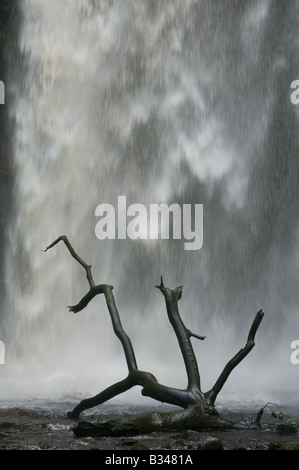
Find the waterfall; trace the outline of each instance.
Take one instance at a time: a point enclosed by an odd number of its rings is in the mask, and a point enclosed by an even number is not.
[[[165,286],[185,286],[179,310],[187,327],[205,336],[206,340],[195,344],[203,385],[207,389],[218,376],[226,362],[243,346],[256,312],[262,307],[265,313],[253,353],[236,369],[225,390],[288,392],[296,387],[296,367],[290,363],[290,342],[298,338],[299,277],[298,224],[298,110],[290,101],[290,85],[298,73],[298,6],[295,1],[175,0],[164,1],[110,0],[22,0],[21,5],[20,53],[23,59],[16,87],[14,145],[14,210],[11,217],[6,255],[5,367],[0,395],[40,396],[95,393],[126,375],[126,365],[121,347],[113,332],[104,299],[99,296],[83,311],[75,315],[68,312],[67,306],[77,303],[89,289],[84,271],[61,243],[47,252],[42,251],[60,235],[67,235],[79,255],[92,266],[95,282],[112,284],[123,325],[132,341],[140,368],[151,371],[163,383],[184,387],[186,380],[180,352],[168,321],[162,296],[154,287],[163,275]],[[119,196],[126,196],[128,204],[203,204],[203,247],[195,251],[184,251],[184,240],[99,240],[95,233],[97,205],[106,203],[116,207]]]

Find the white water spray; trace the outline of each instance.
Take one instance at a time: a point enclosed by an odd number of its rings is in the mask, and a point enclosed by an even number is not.
[[[17,96],[15,140],[15,213],[12,219],[6,263],[7,307],[5,387],[1,387],[1,394],[13,393],[17,396],[48,396],[53,393],[82,394],[95,393],[126,375],[123,351],[113,333],[104,300],[98,297],[86,310],[73,317],[65,306],[75,304],[88,291],[85,274],[62,245],[45,254],[41,251],[60,235],[67,235],[79,255],[92,266],[96,283],[112,283],[123,324],[135,347],[138,364],[169,385],[184,386],[185,374],[175,338],[167,322],[163,300],[155,288],[162,274],[169,288],[184,284],[184,295],[180,305],[182,316],[188,327],[208,336],[206,343],[197,345],[199,366],[208,387],[231,356],[243,345],[255,312],[263,307],[266,314],[253,354],[252,365],[261,357],[261,370],[268,369],[263,377],[249,375],[249,363],[242,365],[232,388],[248,379],[257,392],[269,384],[269,363],[281,357],[281,367],[290,368],[288,335],[296,323],[294,317],[298,296],[293,286],[299,257],[294,249],[297,226],[288,200],[279,200],[284,193],[275,178],[280,158],[270,160],[274,152],[269,143],[274,137],[273,123],[277,117],[277,102],[287,59],[284,49],[271,49],[271,24],[282,19],[269,0],[241,3],[217,1],[156,1],[23,0],[20,47],[26,65]],[[119,195],[126,195],[129,204],[204,204],[204,246],[196,252],[185,252],[180,244],[184,240],[98,240],[95,234],[95,209],[102,202],[116,206]],[[282,44],[288,44],[287,20],[293,16],[289,11],[285,25],[277,33]],[[276,329],[284,331],[287,323],[287,337],[282,344],[284,357],[274,348],[282,340]],[[282,304],[287,308],[285,321],[280,318]],[[293,182],[284,172],[282,186]],[[293,234],[284,242],[286,225]],[[293,282],[282,286],[282,278]]]

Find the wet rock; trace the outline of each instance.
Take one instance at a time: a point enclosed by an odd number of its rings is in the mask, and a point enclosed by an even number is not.
[[[149,450],[149,447],[143,443],[135,439],[123,439],[121,445],[124,446],[128,447],[133,450]]]
[[[297,427],[291,424],[289,424],[283,423],[285,424],[281,424],[277,425],[276,429],[280,435],[292,435],[296,434],[298,430]]]
[[[276,442],[270,442],[268,448],[268,450],[289,450],[299,450],[299,444],[278,441]]]
[[[137,434],[138,428],[133,424],[124,422],[123,424],[121,420],[112,420],[102,422],[98,421],[94,423],[88,422],[80,422],[73,430],[76,437],[89,436],[93,437],[108,436],[121,436],[132,435]]]
[[[196,441],[200,440],[200,436],[201,436],[200,432],[191,430],[187,430],[185,434],[184,433],[184,438],[187,440]]]
[[[0,429],[2,430],[7,429],[14,428],[17,426],[13,423],[9,422],[3,422],[1,423],[0,424]]]
[[[136,442],[131,446],[131,450],[149,450],[149,447],[140,442]]]
[[[283,442],[270,442],[268,448],[268,450],[272,450],[270,451],[277,450],[285,450],[285,448],[286,444]]]
[[[206,436],[202,436],[201,439],[198,444],[197,449],[200,450],[224,450],[223,442],[221,440],[208,435],[204,435]]]
[[[297,450],[298,452],[299,448],[299,444],[290,444],[288,443],[286,447],[286,449],[290,451],[291,450]]]
[[[249,451],[254,450],[299,450],[299,443],[298,434],[284,435],[280,436],[276,429],[270,428],[263,431],[250,429],[244,429],[228,431],[194,432],[185,431],[166,433],[159,432],[143,435],[108,437],[83,437],[74,439],[72,428],[74,424],[66,418],[64,413],[54,414],[49,417],[49,413],[27,409],[23,412],[19,409],[0,409],[0,450],[28,450],[32,449],[51,450],[94,450],[103,451],[118,450],[122,451],[134,449],[138,451],[141,445],[146,446],[151,450],[182,450],[191,449],[195,451],[204,449]],[[296,422],[299,422],[299,416],[295,415]]]
[[[224,450],[224,448],[223,444],[221,440],[215,439],[216,440],[206,442],[203,446],[202,449],[203,450]],[[200,447],[197,448],[200,449]]]
[[[126,446],[130,447],[134,445],[137,442],[136,439],[122,439],[121,444],[122,446]]]

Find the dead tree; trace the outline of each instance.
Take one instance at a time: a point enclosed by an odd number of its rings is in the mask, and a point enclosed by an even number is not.
[[[67,413],[70,419],[78,418],[82,411],[95,407],[130,389],[135,386],[142,386],[142,395],[163,402],[175,405],[183,409],[182,411],[159,413],[150,413],[139,415],[122,416],[115,419],[106,419],[95,424],[89,423],[80,423],[74,432],[78,435],[112,435],[151,432],[155,430],[180,429],[199,429],[215,427],[233,427],[235,424],[222,420],[214,407],[216,398],[233,369],[243,360],[255,345],[254,338],[264,314],[261,310],[257,313],[249,332],[246,344],[226,365],[212,388],[204,394],[201,389],[200,376],[196,359],[190,337],[204,339],[204,337],[194,334],[186,328],[179,314],[178,303],[182,295],[182,287],[177,287],[172,290],[164,286],[162,277],[160,285],[156,286],[164,296],[168,317],[177,337],[186,369],[188,381],[186,389],[178,389],[160,384],[151,373],[139,370],[131,342],[122,326],[113,293],[113,286],[106,284],[95,285],[91,271],[91,266],[81,259],[75,251],[66,236],[61,236],[43,251],[46,251],[54,246],[59,242],[63,241],[71,254],[85,269],[89,287],[89,291],[80,301],[77,305],[68,307],[70,311],[76,313],[84,309],[96,295],[104,294],[115,334],[121,341],[125,355],[128,369],[128,374],[126,378],[114,384],[95,396],[81,401],[72,411]]]

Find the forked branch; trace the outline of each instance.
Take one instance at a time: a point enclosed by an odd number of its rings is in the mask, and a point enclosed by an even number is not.
[[[197,365],[195,357],[190,340],[191,332],[186,329],[180,317],[177,304],[182,294],[182,288],[179,287],[173,290],[164,287],[162,280],[159,287],[165,298],[169,318],[173,326],[179,342],[183,355],[186,367],[188,378],[188,387],[184,390],[168,387],[158,383],[157,379],[151,373],[138,370],[137,363],[131,342],[124,330],[120,320],[113,293],[113,286],[105,284],[95,285],[91,272],[91,266],[84,262],[75,251],[66,236],[60,236],[57,240],[47,247],[45,251],[55,246],[59,241],[63,241],[72,255],[84,268],[86,272],[90,287],[89,291],[80,301],[77,305],[69,307],[70,311],[76,313],[84,309],[93,298],[99,294],[104,294],[115,334],[121,341],[124,351],[128,367],[129,374],[127,378],[122,381],[115,384],[94,397],[82,401],[69,415],[72,418],[76,417],[85,409],[98,405],[120,393],[131,388],[136,385],[142,385],[142,394],[153,398],[159,401],[165,402],[186,408],[190,405],[195,404],[200,398],[204,404],[204,397],[200,390],[200,383]]]
[[[261,309],[257,314],[249,333],[245,347],[238,352],[227,364],[212,389],[206,393],[202,393],[200,386],[200,377],[197,362],[191,342],[191,336],[203,340],[204,336],[196,335],[186,328],[179,314],[178,303],[182,295],[182,287],[180,286],[172,290],[164,286],[163,279],[157,288],[161,291],[164,297],[169,320],[177,337],[184,361],[188,379],[187,389],[182,390],[160,384],[151,373],[139,370],[131,342],[122,325],[116,305],[112,286],[107,284],[95,285],[91,271],[91,266],[81,259],[75,251],[66,236],[61,236],[42,251],[47,251],[59,242],[63,241],[70,253],[85,270],[90,288],[89,292],[75,305],[69,307],[70,311],[76,313],[83,310],[96,295],[104,294],[115,334],[122,343],[128,368],[128,376],[123,380],[114,384],[94,397],[83,400],[67,415],[72,418],[77,418],[82,411],[99,405],[119,394],[137,385],[142,386],[142,394],[163,402],[176,405],[186,409],[191,407],[193,411],[188,414],[188,426],[197,425],[199,418],[201,423],[207,423],[207,418],[202,417],[209,415],[208,409],[213,407],[217,396],[232,371],[253,348],[255,335],[264,314]],[[181,420],[185,419],[183,414],[179,414]],[[183,420],[179,425],[175,419],[176,426],[180,426]]]
[[[180,316],[178,306],[178,302],[182,295],[182,285],[173,290],[165,287],[163,283],[163,279],[161,277],[161,284],[157,288],[161,291],[164,296],[169,320],[176,334],[183,357],[188,377],[188,389],[190,390],[195,389],[198,393],[200,390],[200,377],[197,362],[190,339],[190,330],[187,330]]]
[[[83,261],[78,255],[73,248],[68,239],[65,235],[62,235],[51,244],[44,250],[41,250],[45,252],[47,251],[53,247],[58,243],[61,241],[63,241],[67,247],[72,256],[84,267],[89,284],[91,288],[94,287],[95,284],[92,276],[91,271],[92,266]]]
[[[207,400],[209,405],[214,405],[216,398],[233,369],[246,357],[255,345],[254,338],[255,340],[255,335],[264,315],[263,311],[261,309],[256,315],[248,335],[247,341],[244,348],[239,351],[226,365],[215,384],[210,391],[205,394]]]

